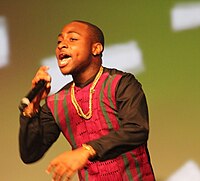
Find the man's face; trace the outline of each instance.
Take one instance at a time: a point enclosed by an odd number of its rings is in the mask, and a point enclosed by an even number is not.
[[[58,37],[58,43],[56,49],[56,56],[58,61],[58,65],[61,71],[64,75],[71,74],[76,74],[80,73],[83,69],[85,70],[90,63],[92,59],[92,42],[89,29],[87,25],[82,23],[76,22],[72,22],[64,27],[61,33]]]

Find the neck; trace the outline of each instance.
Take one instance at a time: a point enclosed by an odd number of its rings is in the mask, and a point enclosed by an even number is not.
[[[97,74],[101,66],[101,64],[93,66],[91,66],[81,71],[80,73],[72,75],[73,79],[73,80],[75,83],[76,84],[83,84],[93,77]]]
[[[89,96],[89,108],[87,113],[84,113],[81,107],[78,103],[75,96],[75,93],[74,89],[75,83],[72,84],[71,89],[71,100],[77,112],[77,114],[85,119],[90,119],[92,116],[92,97],[95,91],[95,87],[97,84],[103,72],[103,67],[100,67],[100,68],[91,86],[90,85]]]

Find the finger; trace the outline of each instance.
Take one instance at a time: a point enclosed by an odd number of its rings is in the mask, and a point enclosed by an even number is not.
[[[49,88],[51,88],[51,83],[49,81],[46,85],[47,90]]]
[[[36,74],[36,76],[42,74],[40,75],[44,74],[47,74],[49,69],[49,67],[45,66],[41,66],[38,70]]]
[[[48,174],[50,174],[53,170],[53,168],[51,167],[49,167],[44,171]]]
[[[70,177],[67,172],[66,170],[65,174],[64,172],[61,178],[60,177],[61,181],[69,181],[72,177],[73,176]],[[58,181],[57,179],[56,181]]]
[[[66,167],[62,164],[57,165],[54,169],[52,177],[54,179],[52,180],[61,181],[63,177],[66,172]]]
[[[73,176],[74,172],[73,170],[69,169],[68,169],[65,175],[67,176],[65,177],[71,178]]]
[[[46,71],[49,69],[49,66],[42,66],[38,69],[41,70],[39,69]]]
[[[57,164],[53,162],[51,162],[48,166],[46,170],[46,171],[49,175],[52,171],[53,173],[53,171],[55,168]]]
[[[68,181],[72,178],[68,176],[67,173],[65,173],[62,178],[62,181]]]
[[[49,70],[49,66],[41,66],[38,70],[37,72],[47,72]]]
[[[48,72],[49,67],[47,66],[43,66],[41,67],[40,67],[35,76],[33,80],[34,85],[35,84],[40,80],[42,79],[46,81],[47,82],[51,82],[51,78]]]

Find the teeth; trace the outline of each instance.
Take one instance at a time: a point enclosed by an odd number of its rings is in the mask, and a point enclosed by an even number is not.
[[[61,62],[65,62],[69,59],[65,58],[61,60]]]
[[[71,57],[67,58],[63,58],[60,62],[61,65],[64,65],[68,63],[71,58]]]
[[[61,60],[61,61],[65,61],[69,58],[64,58],[62,59]]]

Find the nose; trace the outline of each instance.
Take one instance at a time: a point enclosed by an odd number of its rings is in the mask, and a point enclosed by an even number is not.
[[[63,42],[60,42],[57,46],[58,49],[68,48],[68,46],[66,42],[62,41]]]

